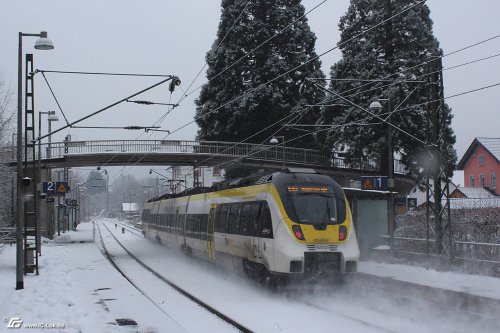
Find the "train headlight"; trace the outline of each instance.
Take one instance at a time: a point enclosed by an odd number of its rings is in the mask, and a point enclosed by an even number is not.
[[[347,227],[343,225],[342,224],[339,228],[339,240],[342,241],[346,239],[347,235]]]
[[[293,232],[297,239],[301,240],[305,240],[305,238],[301,229],[300,225],[293,225],[292,228]]]

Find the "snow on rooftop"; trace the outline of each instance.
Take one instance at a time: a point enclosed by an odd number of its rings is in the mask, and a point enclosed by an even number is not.
[[[472,199],[480,199],[491,198],[495,198],[495,196],[491,193],[485,189],[481,187],[459,187],[458,190],[464,194],[467,198]]]
[[[500,138],[499,138],[478,137],[476,139],[490,152],[494,155],[497,160],[500,161]]]

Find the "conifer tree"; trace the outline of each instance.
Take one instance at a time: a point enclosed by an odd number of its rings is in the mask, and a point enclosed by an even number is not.
[[[391,123],[414,136],[424,141],[433,130],[428,114],[431,104],[423,104],[430,101],[431,90],[436,88],[435,82],[417,83],[408,81],[429,81],[431,77],[430,73],[438,70],[437,61],[442,54],[439,44],[433,34],[429,8],[424,4],[420,4],[391,19],[390,18],[416,4],[418,0],[351,0],[347,13],[340,20],[341,39],[339,45],[343,58],[331,67],[331,78],[330,89],[367,110],[371,102],[378,99],[388,99],[392,107]],[[343,127],[336,127],[319,137],[326,149],[345,150],[350,163],[373,161],[378,162],[381,170],[387,170],[387,127],[378,119],[338,98],[332,98],[331,104],[338,104],[322,109],[319,124],[347,125]],[[394,152],[400,153],[403,163],[410,168],[423,145],[402,132],[392,130]],[[452,165],[456,162],[456,154],[452,147],[455,142],[455,137],[451,128],[451,109],[443,102],[440,116],[444,119],[440,133],[445,130],[447,148],[450,154],[448,162]],[[387,114],[387,101],[380,113]],[[370,82],[360,80],[375,80]]]
[[[200,140],[241,141],[292,113],[301,112],[305,106],[318,102],[323,93],[304,83],[307,77],[325,77],[320,69],[320,63],[314,50],[316,37],[310,30],[301,0],[249,0],[247,5],[247,0],[222,0],[222,13],[216,40],[206,56],[208,81],[202,88],[197,103],[196,121],[199,127],[198,137]],[[277,125],[252,138],[246,142],[262,143],[286,123],[282,121]],[[310,108],[299,116],[300,121],[315,123],[319,115],[319,108]],[[312,136],[289,144],[304,147],[316,146]],[[293,135],[297,136],[296,132],[284,133],[282,129],[278,134],[285,135],[287,141],[291,140]],[[290,28],[286,26],[296,21]]]

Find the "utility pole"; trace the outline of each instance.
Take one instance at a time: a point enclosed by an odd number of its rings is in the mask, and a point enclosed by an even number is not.
[[[449,160],[447,136],[447,125],[446,112],[444,102],[444,92],[442,68],[442,60],[440,57],[429,66],[429,71],[434,74],[430,75],[429,90],[429,97],[430,101],[428,109],[428,142],[429,164],[426,176],[427,198],[426,218],[427,226],[427,250],[429,256],[430,254],[430,233],[431,225],[434,224],[435,241],[434,252],[439,255],[444,254],[448,249],[452,261],[454,256],[450,200],[450,191],[449,191],[451,172],[449,168]],[[434,205],[429,201],[434,199]],[[431,180],[432,178],[433,188],[431,188]]]

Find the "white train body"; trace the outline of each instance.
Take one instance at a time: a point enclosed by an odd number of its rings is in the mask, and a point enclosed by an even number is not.
[[[259,280],[263,279],[286,280],[290,277],[318,277],[339,276],[347,272],[356,272],[359,250],[349,205],[341,188],[329,177],[316,174],[294,173],[276,173],[256,179],[246,179],[230,188],[209,192],[176,196],[167,196],[146,203],[143,213],[143,226],[146,236],[151,239],[155,239],[168,246],[179,246],[188,252],[214,262],[243,268],[248,275]]]

